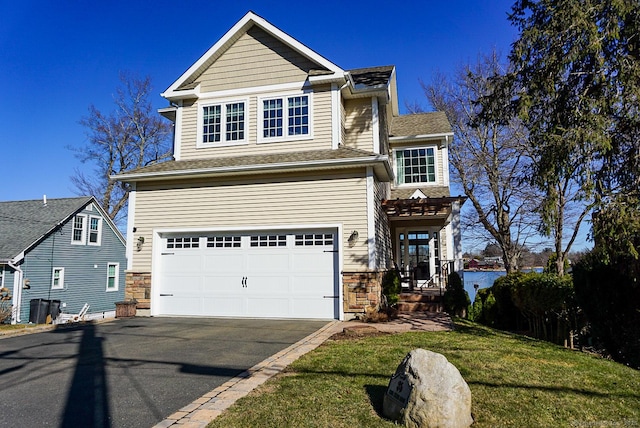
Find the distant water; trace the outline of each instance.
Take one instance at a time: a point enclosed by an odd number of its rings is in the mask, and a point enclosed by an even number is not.
[[[502,270],[489,271],[479,270],[465,270],[463,274],[464,288],[468,292],[471,302],[474,301],[476,292],[475,289],[474,284],[478,284],[479,288],[486,288],[491,287],[496,279],[506,275],[506,271]],[[537,272],[542,272],[542,268],[534,268],[533,270]]]
[[[476,292],[474,284],[478,284],[478,289],[491,287],[496,279],[502,276],[506,275],[506,271],[502,270],[491,271],[477,270],[479,271],[465,270],[463,276],[465,290],[467,291],[472,302],[474,301]]]

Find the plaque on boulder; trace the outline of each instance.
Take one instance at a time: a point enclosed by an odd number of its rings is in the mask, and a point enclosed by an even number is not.
[[[422,349],[417,349],[410,352],[403,360],[390,380],[388,388],[383,400],[383,415],[389,419],[402,422],[406,427],[437,427],[466,428],[474,422],[471,416],[471,394],[468,386],[458,371],[443,355]]]
[[[392,377],[389,383],[386,395],[390,398],[388,399],[395,401],[401,408],[405,407],[408,401],[412,388],[411,384],[408,381],[407,376],[402,373],[395,373]]]

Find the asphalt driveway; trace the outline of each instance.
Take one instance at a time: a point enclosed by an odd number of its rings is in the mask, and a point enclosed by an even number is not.
[[[137,318],[62,328],[46,332],[0,339],[0,426],[103,427],[151,427],[176,411],[254,365],[312,333],[327,323],[321,321],[229,319],[162,318]]]

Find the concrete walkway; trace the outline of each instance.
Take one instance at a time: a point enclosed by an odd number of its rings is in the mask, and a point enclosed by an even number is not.
[[[367,323],[355,321],[342,322],[338,321],[333,321],[305,338],[261,362],[181,409],[153,427],[158,428],[172,427],[177,428],[204,428],[238,399],[243,397],[260,385],[283,370],[300,357],[318,347],[329,338],[335,334],[349,330],[368,329],[374,329],[386,333],[399,333],[411,331],[443,331],[450,330],[454,327],[448,314],[438,313],[412,313],[410,314],[399,314],[398,319],[385,323]]]

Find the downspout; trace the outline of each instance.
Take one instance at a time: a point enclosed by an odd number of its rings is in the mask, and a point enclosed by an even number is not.
[[[22,295],[22,290],[23,272],[19,266],[12,261],[8,261],[7,265],[11,267],[18,274],[14,274],[13,295],[12,315],[11,324],[15,324],[21,322],[20,315],[20,311]]]

